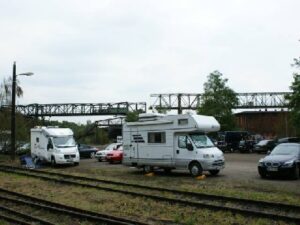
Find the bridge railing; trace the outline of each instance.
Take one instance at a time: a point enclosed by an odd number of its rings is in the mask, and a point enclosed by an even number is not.
[[[146,112],[147,107],[145,102],[134,103],[126,102],[120,102],[118,103],[76,103],[54,104],[40,104],[18,105],[16,107],[16,111],[26,116],[33,116],[37,117],[42,116],[80,116],[103,115],[125,115],[129,112],[134,111]],[[9,106],[3,106],[6,107],[11,107]]]
[[[287,108],[288,104],[287,100],[285,99],[285,95],[292,93],[290,92],[259,92],[255,93],[237,93],[238,103],[234,108],[237,109],[256,109],[279,108]],[[151,103],[151,108],[171,110],[178,110],[179,114],[183,110],[196,110],[201,104],[203,100],[203,94],[197,93],[170,93],[166,94],[151,94],[151,96],[154,100],[152,104]]]

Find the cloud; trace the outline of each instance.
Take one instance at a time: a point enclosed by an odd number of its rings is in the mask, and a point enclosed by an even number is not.
[[[217,69],[229,79],[228,83],[236,92],[287,91],[292,79],[292,70],[290,66],[293,58],[299,56],[300,46],[298,42],[300,26],[298,22],[300,18],[298,11],[300,4],[297,0],[283,2],[265,1],[241,1],[233,0],[224,2],[220,1],[148,1],[144,0],[84,1],[56,0],[45,2],[35,0],[21,1],[8,1],[0,0],[1,29],[0,42],[1,53],[0,58],[0,78],[11,74],[13,61],[17,61],[17,72],[32,71],[36,74],[29,78],[20,78],[24,91],[24,98],[19,100],[20,103],[108,102],[129,101],[152,101],[149,97],[151,93],[202,92],[204,83],[208,74]]]

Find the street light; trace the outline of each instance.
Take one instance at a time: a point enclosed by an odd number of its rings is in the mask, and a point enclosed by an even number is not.
[[[15,110],[16,92],[16,77],[19,76],[31,76],[34,74],[31,72],[18,74],[17,76],[16,71],[16,62],[14,62],[13,67],[13,71],[12,88],[12,100],[11,117],[11,160],[14,160],[15,158],[15,137],[16,139],[15,130],[15,120],[16,122],[15,115]]]

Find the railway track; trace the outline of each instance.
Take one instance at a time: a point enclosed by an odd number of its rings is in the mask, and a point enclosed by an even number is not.
[[[199,208],[205,208],[213,210],[230,211],[228,212],[237,213],[245,216],[265,218],[275,220],[281,220],[290,223],[300,224],[300,206],[280,203],[261,201],[214,195],[169,189],[157,187],[152,187],[136,184],[132,184],[99,179],[76,176],[39,170],[30,170],[18,167],[0,165],[0,171],[12,173],[16,173],[21,175],[33,177],[50,181],[58,182],[71,185],[78,185],[83,187],[94,188],[100,190],[115,192],[140,197],[172,203]],[[124,187],[130,189],[125,191]]]
[[[10,208],[8,207],[0,206],[0,213],[1,211],[0,218],[9,222],[17,224],[32,224],[33,221],[35,224],[48,225],[55,225],[55,224],[45,220],[20,212],[15,209]],[[1,200],[1,195],[0,198]],[[4,215],[5,214],[7,215]]]
[[[79,220],[88,221],[99,224],[120,225],[148,225],[145,223],[141,222],[127,219],[113,216],[106,214],[102,214],[77,208],[45,200],[27,195],[12,191],[6,189],[0,188],[0,201],[2,202],[11,203],[15,205],[21,205],[33,208],[41,209],[49,212],[49,211],[55,214],[66,215],[70,216],[73,218],[78,218]],[[39,218],[26,215],[22,213],[17,212],[13,209],[5,207],[0,206],[0,211],[6,211],[14,215],[19,216],[32,222],[33,221],[39,224],[50,225],[54,225],[54,223],[49,222]]]

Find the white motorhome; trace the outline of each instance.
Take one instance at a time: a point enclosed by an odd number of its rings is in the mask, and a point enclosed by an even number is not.
[[[79,153],[76,143],[73,137],[73,132],[70,128],[47,127],[38,127],[31,129],[31,155],[33,159],[39,159],[46,162],[51,162],[52,165],[59,164],[71,164],[78,165],[80,160]]]
[[[128,122],[123,125],[123,145],[124,149],[123,164],[139,168],[143,168],[145,172],[149,172],[156,168],[162,168],[166,171],[171,171],[172,169],[181,168],[188,169],[193,176],[201,175],[203,171],[208,171],[213,175],[218,174],[220,170],[224,168],[225,164],[225,160],[222,151],[218,149],[206,135],[209,132],[219,131],[220,125],[214,117],[199,115],[174,115],[152,114],[140,114],[138,122]]]

